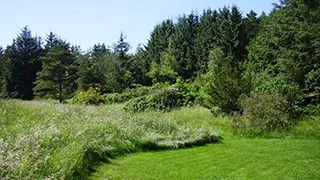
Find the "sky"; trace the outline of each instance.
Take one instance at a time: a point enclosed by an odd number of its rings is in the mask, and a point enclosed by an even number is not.
[[[269,13],[273,7],[271,3],[278,2],[277,0],[49,0],[0,0],[0,15],[1,19],[0,24],[0,46],[5,47],[13,42],[11,41],[17,37],[23,27],[28,26],[34,35],[40,36],[44,39],[49,32],[53,32],[74,45],[79,45],[85,51],[92,47],[96,43],[104,43],[107,45],[111,45],[117,41],[122,31],[132,47],[130,52],[134,52],[139,43],[146,43],[155,25],[166,19],[176,19],[179,15],[188,14],[193,11],[201,14],[203,10],[208,8],[215,9],[223,8],[225,5],[228,6],[236,5],[244,15],[252,10],[259,14],[263,11]]]

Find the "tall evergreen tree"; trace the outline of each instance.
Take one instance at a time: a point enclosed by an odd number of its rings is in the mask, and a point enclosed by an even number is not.
[[[132,57],[131,59],[132,63],[131,67],[128,71],[132,72],[132,77],[133,77],[136,84],[147,86],[147,85],[151,85],[151,80],[147,75],[148,71],[149,73],[150,65],[148,61],[147,54],[145,50],[141,44],[139,44],[137,48],[136,52]]]
[[[71,53],[69,44],[59,39],[59,42],[50,48],[48,52],[42,59],[42,71],[37,74],[37,78],[36,85],[34,89],[36,95],[41,96],[49,96],[58,99],[61,104],[62,100],[70,93],[66,91],[74,79],[70,78],[74,72],[72,64],[75,63]]]
[[[222,48],[223,52],[227,55],[233,57],[234,59],[233,63],[237,63],[241,62],[245,60],[247,54],[246,45],[246,35],[244,29],[244,25],[241,13],[240,12],[237,7],[233,6],[230,12],[229,8],[225,7],[224,8],[220,10],[218,20],[218,24],[219,22],[217,45]]]
[[[146,57],[149,63],[149,66],[152,61],[153,61],[157,63],[160,63],[161,52],[162,53],[168,48],[169,44],[169,40],[175,32],[175,27],[173,21],[169,19],[168,19],[166,20],[165,20],[161,23],[155,26],[155,27],[151,34],[147,44],[146,47]]]
[[[258,17],[256,13],[252,10],[246,15],[246,18],[244,20],[244,28],[246,32],[246,36],[247,40],[246,44],[248,45],[251,40],[257,35],[260,29],[260,25],[261,17]]]
[[[91,57],[98,60],[104,55],[107,53],[111,53],[110,49],[107,48],[104,43],[100,44],[100,43],[96,44],[95,44],[92,49],[91,53]]]
[[[174,36],[172,37],[173,39],[172,43],[173,47],[174,55],[176,58],[178,66],[180,67],[178,71],[179,76],[180,76],[184,79],[189,79],[195,77],[195,75],[197,71],[197,57],[196,52],[194,48],[199,20],[198,15],[194,14],[196,13],[191,13],[190,15],[186,16],[184,15],[178,19],[178,23],[176,25],[176,30]]]
[[[34,83],[36,79],[36,73],[41,69],[41,65],[40,56],[42,52],[41,43],[41,39],[37,37],[33,37],[28,27],[24,27],[21,32],[18,36],[13,42],[11,46],[8,46],[7,51],[8,58],[10,67],[7,68],[11,77],[7,76],[5,80],[5,94],[10,97],[16,98],[27,99],[33,99],[33,91]]]
[[[114,43],[114,52],[117,56],[120,64],[121,69],[120,70],[120,74],[121,74],[118,80],[119,83],[123,85],[123,88],[127,88],[131,86],[134,82],[133,81],[132,72],[130,72],[131,65],[131,58],[128,54],[128,52],[130,49],[131,48],[129,43],[125,41],[126,38],[123,33],[121,33],[118,41],[115,45]]]
[[[212,50],[217,44],[217,36],[218,22],[217,24],[218,13],[217,11],[213,11],[210,9],[206,9],[208,10],[205,10],[200,18],[200,22],[199,24],[198,31],[196,39],[195,49],[197,56],[197,62],[198,76],[207,72],[208,68],[208,59],[210,50]]]
[[[50,49],[56,44],[59,42],[58,39],[57,35],[52,32],[50,32],[47,36],[45,42],[46,42],[44,46],[46,52],[50,51],[48,50]]]

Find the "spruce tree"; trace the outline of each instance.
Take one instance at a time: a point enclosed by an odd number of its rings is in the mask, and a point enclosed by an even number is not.
[[[162,53],[168,48],[169,44],[169,40],[175,32],[175,27],[173,21],[169,19],[168,19],[166,20],[165,20],[161,23],[155,26],[155,27],[151,34],[147,44],[146,47],[146,54],[149,65],[152,62],[160,63],[161,52]]]
[[[120,64],[121,69],[120,70],[120,75],[118,81],[121,85],[122,83],[123,88],[126,88],[131,87],[134,82],[133,81],[132,72],[130,72],[131,64],[131,58],[128,54],[128,52],[130,49],[131,48],[129,43],[125,41],[126,38],[122,32],[121,33],[118,41],[115,45],[114,43],[114,52],[117,56],[117,58]]]
[[[15,98],[28,99],[33,99],[33,91],[34,83],[36,79],[36,73],[41,70],[41,62],[40,57],[42,53],[41,43],[41,39],[37,37],[33,37],[28,27],[24,27],[21,32],[15,40],[14,38],[12,45],[7,47],[7,51],[8,65],[8,75],[5,79],[5,92],[6,96]]]
[[[178,23],[176,25],[176,29],[175,33],[172,38],[172,44],[174,55],[176,58],[178,66],[180,67],[178,71],[178,75],[182,77],[184,79],[190,79],[195,77],[196,76],[197,68],[197,57],[195,49],[195,43],[198,27],[198,25],[199,19],[197,15],[193,13],[189,14],[191,15],[186,16],[184,15],[178,19]]]

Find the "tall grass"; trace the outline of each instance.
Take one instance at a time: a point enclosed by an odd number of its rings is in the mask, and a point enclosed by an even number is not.
[[[1,100],[0,103],[0,179],[84,179],[92,170],[95,165],[102,161],[106,161],[110,158],[133,152],[157,149],[173,149],[205,144],[219,141],[219,137],[213,130],[212,126],[208,126],[198,115],[194,116],[191,112],[189,117],[184,110],[169,113],[151,112],[136,114],[127,113],[123,110],[122,105],[102,106],[97,106],[63,105],[46,102],[33,101]],[[180,119],[180,113],[184,117],[189,118]]]

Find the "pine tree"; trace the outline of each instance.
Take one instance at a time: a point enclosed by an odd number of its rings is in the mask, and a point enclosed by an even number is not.
[[[67,88],[73,80],[69,79],[74,71],[72,65],[74,60],[70,51],[70,45],[62,40],[58,40],[60,41],[49,49],[48,53],[42,58],[42,71],[37,74],[37,79],[35,89],[34,87],[35,94],[41,97],[48,96],[59,100],[60,104],[63,101],[67,94],[66,90]]]

